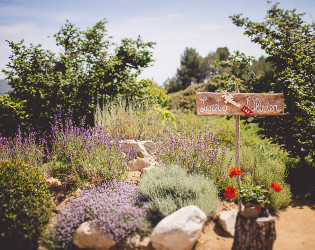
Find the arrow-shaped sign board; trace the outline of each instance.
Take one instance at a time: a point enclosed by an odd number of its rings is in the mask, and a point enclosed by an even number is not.
[[[249,115],[258,116],[284,115],[284,109],[283,94],[281,93],[270,94],[260,93],[224,93],[202,92],[197,92],[196,97],[197,115],[208,116],[208,115],[225,116],[233,116],[244,115],[251,116]]]

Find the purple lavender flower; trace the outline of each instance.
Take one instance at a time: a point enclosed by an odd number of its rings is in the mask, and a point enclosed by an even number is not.
[[[178,134],[171,131],[163,135],[162,139],[156,141],[157,146],[156,157],[157,155],[157,160],[166,165],[174,163],[186,169],[190,172],[201,173],[208,176],[213,179],[219,184],[221,180],[225,180],[226,171],[228,171],[231,160],[227,163],[227,148],[221,148],[217,139],[214,135],[214,131],[209,131],[207,124],[202,131],[196,128],[198,124],[194,123],[194,133],[189,133],[184,124],[183,123]]]
[[[131,183],[117,182],[107,182],[109,183],[104,183],[84,192],[81,197],[75,199],[67,204],[65,208],[58,214],[56,227],[51,232],[49,239],[45,239],[44,243],[49,246],[55,245],[55,249],[65,249],[72,246],[72,239],[75,231],[84,221],[91,221],[97,225],[102,230],[107,232],[118,242],[134,232],[138,232],[140,234],[148,234],[150,227],[150,225],[147,219],[147,212],[143,205],[138,188],[135,184]]]

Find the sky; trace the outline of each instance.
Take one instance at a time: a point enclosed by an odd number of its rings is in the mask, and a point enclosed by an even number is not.
[[[227,47],[231,53],[238,50],[248,55],[258,58],[264,53],[259,46],[251,42],[249,38],[244,35],[244,29],[234,26],[229,16],[242,13],[244,17],[248,17],[253,21],[262,21],[267,11],[272,6],[265,0],[0,0],[0,66],[2,70],[9,61],[10,49],[6,40],[18,42],[24,39],[26,44],[42,44],[43,48],[58,52],[53,36],[64,25],[67,20],[84,30],[95,25],[99,21],[106,19],[108,32],[118,44],[122,38],[136,39],[140,35],[143,41],[150,42],[156,42],[153,52],[154,64],[141,73],[140,78],[149,78],[161,85],[169,78],[174,76],[180,64],[180,59],[186,47],[195,48],[200,55],[204,57],[210,52],[215,52],[218,47]],[[304,19],[309,23],[315,20],[315,0],[278,0],[280,9],[297,9],[297,13],[306,13]],[[4,73],[0,72],[0,80],[5,77]]]

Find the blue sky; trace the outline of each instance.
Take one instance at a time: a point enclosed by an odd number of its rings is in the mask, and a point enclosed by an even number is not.
[[[114,41],[118,42],[124,37],[136,39],[140,35],[144,41],[151,41],[157,43],[153,51],[156,62],[149,68],[144,71],[140,78],[153,78],[160,86],[167,78],[175,75],[180,62],[180,57],[186,47],[194,47],[203,57],[220,47],[227,46],[231,52],[238,50],[248,55],[258,57],[264,54],[257,44],[250,43],[250,39],[243,35],[244,30],[235,26],[229,18],[230,15],[241,13],[254,21],[261,21],[270,7],[266,0],[23,0],[0,0],[0,69],[4,68],[8,61],[10,50],[5,40],[17,42],[24,38],[26,43],[41,44],[45,48],[57,51],[54,40],[51,36],[57,32],[67,19],[82,29],[93,26],[97,22],[105,18],[108,22],[107,27],[109,35],[113,36]],[[306,12],[305,21],[312,22],[315,18],[315,0],[279,0],[281,8],[286,9],[296,8],[298,13]],[[0,79],[4,77],[4,73],[0,72]]]

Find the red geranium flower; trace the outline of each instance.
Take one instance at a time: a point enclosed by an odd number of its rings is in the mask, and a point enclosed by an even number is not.
[[[229,186],[225,188],[224,197],[225,197],[231,200],[235,198],[235,196],[237,193],[236,188],[233,186]]]
[[[229,173],[230,178],[231,178],[235,175],[239,176],[237,175],[243,175],[243,171],[242,171],[237,168],[233,168]]]
[[[280,185],[274,182],[270,185],[270,189],[271,188],[276,192],[281,192],[282,189]]]

